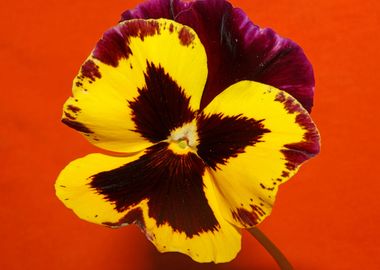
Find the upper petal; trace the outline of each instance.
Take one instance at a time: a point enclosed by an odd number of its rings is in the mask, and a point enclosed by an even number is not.
[[[178,0],[151,0],[139,5],[136,9],[124,12],[121,20],[127,20],[135,18],[168,18],[189,26],[195,30],[206,49],[208,60],[209,75],[202,99],[201,108],[205,107],[215,96],[234,83],[241,80],[251,80],[268,84],[288,92],[294,97],[310,112],[313,104],[314,84],[314,77],[312,67],[301,48],[291,40],[280,37],[272,29],[260,28],[252,23],[244,12],[237,8],[233,8],[229,2],[223,0],[195,1],[186,2]]]
[[[93,143],[98,146],[109,150],[121,152],[132,152],[141,150],[156,142],[166,139],[172,130],[193,119],[193,112],[199,108],[201,96],[207,76],[207,61],[205,51],[196,34],[192,29],[175,22],[163,19],[157,20],[134,20],[123,22],[106,32],[90,56],[83,65],[73,84],[73,96],[67,100],[64,106],[63,122],[69,126],[83,133]]]
[[[217,197],[224,215],[227,220],[239,227],[250,227],[257,224],[270,214],[279,185],[294,175],[302,163],[319,152],[319,134],[307,111],[291,96],[285,92],[270,86],[250,81],[243,81],[233,85],[217,96],[204,110],[206,117],[198,119],[199,135],[198,153],[206,162],[210,166],[209,170],[214,179],[215,187],[219,192]],[[213,118],[217,118],[212,125],[205,125]],[[225,119],[231,119],[227,123]]]

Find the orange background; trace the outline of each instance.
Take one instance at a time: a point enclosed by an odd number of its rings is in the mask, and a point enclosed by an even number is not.
[[[277,268],[271,258],[248,233],[244,233],[242,250],[236,260],[226,265],[197,264],[180,254],[159,254],[135,226],[112,230],[81,221],[55,197],[53,185],[60,170],[71,160],[97,150],[78,134],[60,123],[62,104],[70,94],[72,79],[102,33],[117,22],[122,11],[134,6],[138,1],[109,0],[105,1],[67,1],[20,0],[16,1],[2,1],[0,5],[0,87],[1,91],[0,170],[0,269],[92,269],[122,270],[199,269],[207,270],[230,269],[240,270],[251,269],[269,270]],[[302,46],[314,66],[317,82],[315,105],[312,115],[320,129],[323,141],[321,154],[303,167],[298,175],[282,187],[272,215],[260,227],[284,252],[297,269],[367,269],[380,269],[379,227],[380,223],[379,207],[380,179],[378,175],[379,145],[379,103],[380,93],[378,84],[379,62],[379,0],[313,0],[237,1],[233,4],[242,7],[256,24],[272,28],[282,35],[291,38]]]

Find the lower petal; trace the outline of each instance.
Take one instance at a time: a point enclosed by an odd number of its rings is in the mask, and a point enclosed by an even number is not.
[[[213,230],[200,232],[191,236],[186,235],[186,233],[177,230],[168,224],[158,225],[155,219],[150,217],[148,207],[144,206],[143,222],[137,222],[144,225],[144,230],[148,238],[156,247],[161,252],[180,252],[189,256],[195,261],[204,263],[209,262],[219,263],[228,262],[235,258],[241,248],[241,233],[239,229],[224,219],[218,205],[217,201],[216,192],[212,184],[210,175],[207,173],[203,176],[204,188],[208,200],[218,224]],[[191,223],[191,219],[187,222]]]
[[[267,130],[255,143],[246,146],[233,155],[219,163],[214,167],[210,167],[209,171],[214,179],[215,187],[218,191],[218,201],[222,202],[220,206],[226,219],[236,226],[245,228],[254,226],[262,221],[271,211],[279,185],[295,174],[302,163],[319,152],[319,134],[307,111],[291,96],[285,92],[270,86],[250,81],[243,81],[231,86],[215,98],[204,110],[205,115],[220,115],[224,117],[234,117],[238,116],[257,121]],[[208,145],[219,145],[224,144],[228,148],[230,143],[219,136],[214,136],[213,142]],[[212,152],[215,160],[217,154],[210,150],[205,149],[204,153]],[[200,131],[200,146],[202,146],[202,131]],[[210,131],[207,138],[211,140]]]
[[[61,172],[56,183],[56,189],[57,195],[67,207],[72,209],[80,218],[95,223],[115,228],[133,223],[137,224],[145,233],[148,239],[162,252],[174,251],[183,253],[188,255],[198,262],[224,262],[232,260],[240,249],[240,241],[241,235],[238,229],[223,218],[218,206],[209,174],[205,170],[203,162],[193,153],[185,155],[177,155],[169,149],[167,143],[160,143],[149,148],[137,155],[126,157],[115,157],[98,154],[92,154],[72,162]]]

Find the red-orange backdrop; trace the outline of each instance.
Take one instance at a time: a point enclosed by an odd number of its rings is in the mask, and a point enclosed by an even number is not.
[[[60,123],[62,104],[70,94],[72,79],[102,33],[117,22],[122,11],[134,6],[138,1],[107,0],[69,1],[18,0],[0,2],[0,86],[1,92],[0,121],[0,219],[0,269],[101,269],[120,270],[201,269],[205,270],[232,269],[240,270],[251,269],[269,270],[277,268],[271,258],[248,234],[244,234],[242,251],[235,261],[225,265],[197,264],[185,256],[176,254],[159,254],[133,225],[116,231],[81,221],[55,197],[53,185],[60,170],[71,160],[97,150],[78,134]],[[298,270],[380,269],[379,227],[380,223],[379,207],[380,179],[378,175],[379,137],[379,92],[378,88],[379,50],[379,0],[310,0],[242,1],[234,0],[232,4],[242,7],[257,24],[275,29],[280,34],[293,39],[302,46],[314,66],[317,83],[315,105],[312,115],[319,127],[322,137],[322,153],[305,165],[297,176],[282,187],[272,215],[260,227],[280,246]]]

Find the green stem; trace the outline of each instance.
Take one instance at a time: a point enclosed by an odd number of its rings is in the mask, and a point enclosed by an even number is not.
[[[251,235],[255,237],[260,244],[265,248],[274,259],[277,263],[281,270],[293,270],[293,267],[282,253],[271,241],[267,236],[256,227],[250,229],[246,229],[250,232]]]

